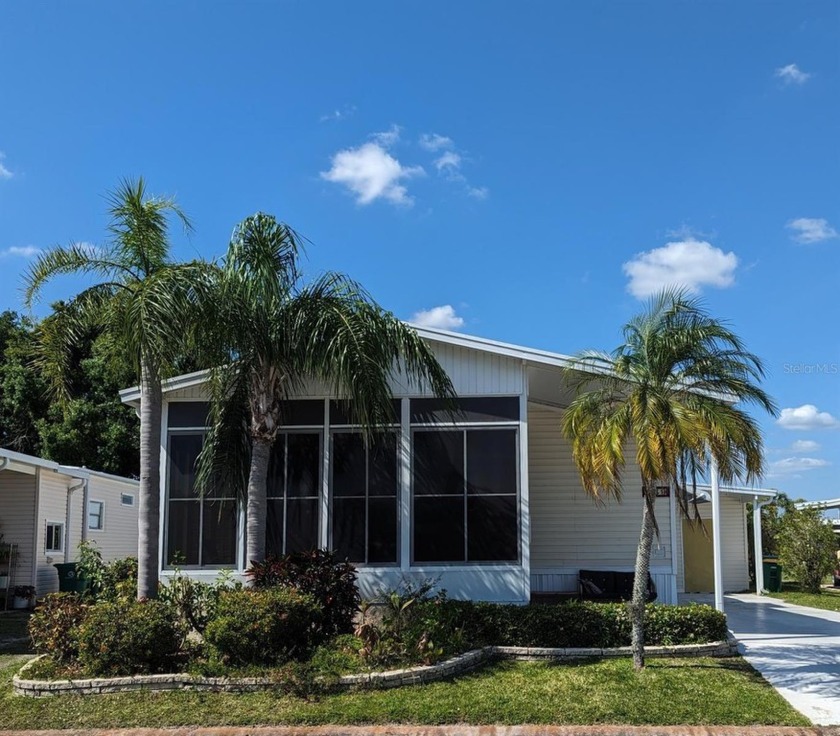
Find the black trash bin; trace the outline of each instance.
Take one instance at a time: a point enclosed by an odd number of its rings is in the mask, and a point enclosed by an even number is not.
[[[84,593],[87,589],[89,581],[85,578],[78,576],[77,563],[57,563],[53,565],[57,569],[59,578],[59,591],[71,593]]]

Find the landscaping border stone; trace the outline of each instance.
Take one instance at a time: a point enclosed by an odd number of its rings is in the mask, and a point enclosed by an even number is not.
[[[344,675],[329,685],[340,689],[371,688],[390,688],[431,682],[466,673],[497,659],[562,661],[587,658],[622,657],[631,655],[630,647],[608,648],[556,648],[488,646],[466,652],[433,665],[419,666],[386,671]],[[30,697],[43,697],[67,694],[86,695],[144,690],[151,691],[189,690],[239,692],[269,690],[277,687],[278,683],[270,678],[238,678],[206,677],[184,673],[105,678],[50,680],[34,680],[25,677],[27,670],[45,654],[28,661],[13,678],[14,694]],[[645,647],[646,657],[723,657],[738,654],[738,641],[730,637],[725,640],[703,644]]]

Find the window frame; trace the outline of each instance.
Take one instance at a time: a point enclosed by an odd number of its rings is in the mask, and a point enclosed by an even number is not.
[[[87,531],[102,532],[105,530],[104,520],[105,512],[105,502],[100,499],[89,498],[88,501],[88,506],[86,514]],[[90,526],[91,508],[91,504],[99,504],[99,508],[100,508],[98,516],[99,526]]]
[[[134,507],[136,502],[135,501],[135,495],[133,494],[121,492],[120,497],[120,502],[121,506],[130,507]],[[125,499],[129,499],[128,503]]]
[[[366,476],[364,496],[344,496],[340,498],[363,498],[365,502],[365,562],[351,562],[354,567],[371,569],[380,568],[397,569],[401,568],[402,522],[401,506],[402,500],[402,471],[401,448],[402,433],[400,423],[386,424],[375,431],[385,431],[394,433],[395,444],[396,485],[395,492],[396,556],[395,562],[368,562],[369,552],[368,536],[369,522],[369,503],[370,497],[368,455],[366,448]],[[333,526],[335,506],[335,494],[334,477],[335,467],[333,450],[334,446],[333,438],[335,434],[359,434],[363,432],[360,425],[329,425],[329,497],[327,522],[328,526],[328,548],[335,551]],[[372,498],[389,498],[375,496]]]
[[[45,538],[44,542],[45,554],[64,554],[65,549],[65,522],[61,521],[57,521],[45,520]],[[60,540],[61,544],[59,548],[49,547],[50,527],[56,527],[60,528]],[[55,539],[55,532],[53,532],[53,543]]]
[[[411,424],[410,430],[410,568],[492,567],[521,565],[523,556],[522,543],[521,470],[521,422],[509,420],[488,422],[452,422]],[[415,544],[416,524],[415,501],[419,498],[462,498],[464,511],[464,559],[460,561],[427,561],[417,560],[415,556]],[[515,559],[474,561],[468,560],[469,532],[467,503],[470,497],[514,497],[516,508],[516,543],[517,555]],[[486,431],[503,430],[514,431],[515,463],[514,473],[516,481],[515,494],[470,494],[467,489],[468,477],[467,432],[473,430]],[[464,480],[462,494],[415,494],[415,436],[416,432],[460,432],[463,438]]]
[[[319,440],[318,475],[315,483],[316,491],[315,496],[295,496],[291,498],[317,501],[317,513],[316,548],[321,548],[322,531],[322,524],[323,520],[320,506],[323,496],[323,484],[325,449],[324,426],[310,425],[282,425],[272,447],[272,451],[281,437],[285,437],[284,456],[284,484],[282,496],[271,496],[266,487],[266,501],[283,499],[282,554],[288,554],[287,547],[288,501],[288,435],[307,434],[317,435]],[[266,503],[265,520],[266,535],[268,532],[268,508]]]
[[[238,569],[241,528],[243,523],[241,510],[242,506],[240,499],[235,496],[213,497],[211,501],[235,502],[236,508],[235,543],[233,560],[231,563],[203,564],[204,514],[207,496],[172,499],[170,491],[171,469],[171,440],[173,436],[200,435],[203,443],[209,428],[187,427],[167,427],[166,447],[164,511],[165,517],[163,543],[161,550],[162,571],[172,571],[176,569],[193,570],[214,570]],[[169,543],[172,515],[170,511],[170,505],[173,501],[185,503],[199,502],[198,529],[198,564],[175,564],[169,561]]]

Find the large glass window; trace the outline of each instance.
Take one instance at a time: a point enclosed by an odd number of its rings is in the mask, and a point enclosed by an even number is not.
[[[413,433],[413,558],[416,563],[436,562],[441,563],[512,561],[518,560],[517,429],[511,428],[455,428],[451,429],[415,429]]]
[[[269,465],[267,489],[266,553],[276,555],[319,548],[319,511],[321,459],[321,432],[287,432],[279,435],[273,448]]]
[[[200,497],[195,488],[196,463],[203,441],[203,432],[186,432],[182,433],[171,433],[169,438],[168,517],[166,540],[166,565],[195,566],[228,566],[236,563],[237,513],[237,501],[230,493],[220,489],[215,489]]]
[[[352,562],[372,564],[393,564],[398,561],[397,506],[398,472],[397,433],[392,431],[381,432],[366,446],[361,432],[333,432],[330,460],[332,471],[332,545],[339,555]]]

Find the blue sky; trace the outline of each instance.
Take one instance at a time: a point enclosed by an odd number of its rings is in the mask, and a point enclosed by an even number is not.
[[[57,243],[102,241],[106,219],[103,195],[123,177],[145,176],[152,192],[175,195],[196,226],[192,237],[175,234],[176,255],[215,257],[223,252],[234,223],[261,208],[290,223],[310,239],[307,268],[347,271],[399,316],[493,338],[563,352],[615,346],[621,326],[656,287],[677,281],[700,292],[713,313],[728,320],[768,366],[767,387],[784,410],[780,420],[765,419],[769,484],[807,498],[839,497],[840,437],[840,159],[840,6],[835,2],[663,2],[206,3],[6,3],[0,24],[0,308],[21,309],[20,278],[34,252]],[[79,284],[67,279],[48,290],[47,300],[70,294]]]

